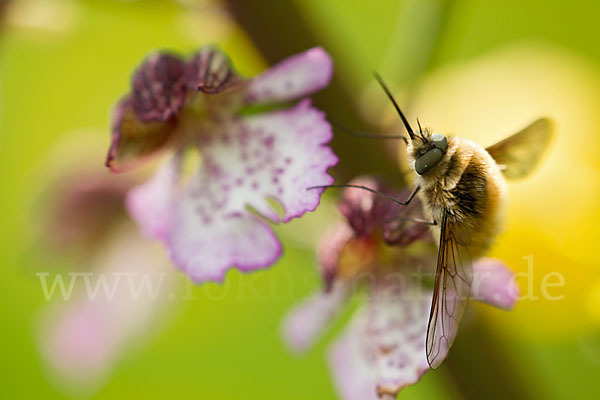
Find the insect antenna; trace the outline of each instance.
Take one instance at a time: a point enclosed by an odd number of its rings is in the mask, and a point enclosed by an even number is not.
[[[377,72],[374,72],[374,75],[380,85],[386,94],[393,104],[395,108],[402,120],[409,135],[411,140],[415,140],[415,134],[413,130],[408,121],[395,100],[391,92],[381,77]]]
[[[405,136],[401,135],[374,134],[365,132],[354,131],[343,126],[334,121],[329,120],[330,124],[336,129],[352,136],[357,137],[373,139],[402,139],[406,143],[408,143],[408,139]]]

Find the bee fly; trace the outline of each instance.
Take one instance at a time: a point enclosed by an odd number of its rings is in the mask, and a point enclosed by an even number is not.
[[[484,148],[466,139],[434,133],[419,126],[418,131],[414,131],[382,79],[376,74],[377,79],[401,118],[409,136],[388,136],[383,138],[401,138],[407,145],[408,160],[415,172],[415,188],[404,202],[363,186],[345,185],[333,185],[320,187],[354,187],[371,192],[403,205],[409,204],[416,194],[422,199],[427,220],[422,222],[429,223],[439,237],[439,246],[434,288],[426,340],[426,357],[431,368],[437,368],[445,358],[456,336],[459,323],[468,301],[472,280],[472,261],[484,255],[502,228],[506,191],[504,178],[519,179],[525,177],[536,167],[549,143],[552,135],[552,122],[545,118],[539,119],[517,133],[490,147]],[[380,137],[349,131],[339,126],[334,126],[355,136]]]

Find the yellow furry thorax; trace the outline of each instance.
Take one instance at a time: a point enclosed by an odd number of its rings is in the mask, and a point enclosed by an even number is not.
[[[430,218],[440,222],[443,214],[447,212],[449,220],[469,232],[472,240],[472,256],[482,255],[491,245],[495,237],[501,230],[504,211],[505,195],[505,183],[497,165],[485,149],[469,140],[451,136],[447,136],[448,147],[443,157],[433,168],[422,175],[415,174],[415,183],[421,187],[419,195],[423,202],[425,214]],[[409,142],[407,148],[408,159],[413,171],[415,160],[431,148],[430,131],[424,130],[423,136]],[[434,232],[439,233],[439,228],[434,228]]]

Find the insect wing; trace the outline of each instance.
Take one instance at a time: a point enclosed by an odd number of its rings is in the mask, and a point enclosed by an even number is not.
[[[457,333],[459,324],[468,302],[472,279],[472,262],[469,250],[470,236],[467,230],[456,223],[449,222],[447,211],[442,218],[438,258],[434,288],[426,339],[426,353],[428,362],[431,368],[437,368],[447,356],[449,350],[452,345]]]
[[[525,177],[532,172],[539,163],[544,153],[550,142],[552,136],[553,126],[552,122],[546,118],[542,118],[537,120],[522,130],[511,136],[487,148],[486,149],[500,167],[504,176],[510,179],[520,179]]]

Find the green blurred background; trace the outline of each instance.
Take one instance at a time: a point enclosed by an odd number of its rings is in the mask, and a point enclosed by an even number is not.
[[[313,350],[303,356],[290,355],[280,337],[280,321],[289,307],[321,285],[315,269],[314,237],[335,219],[335,193],[328,193],[322,208],[302,220],[279,228],[287,253],[272,269],[248,275],[230,272],[224,286],[210,284],[194,288],[178,274],[179,294],[141,337],[125,349],[104,381],[92,390],[75,389],[53,378],[38,351],[37,317],[46,304],[36,272],[70,268],[71,259],[44,255],[35,234],[43,218],[44,188],[56,176],[56,157],[73,170],[80,165],[55,150],[66,142],[90,141],[93,147],[70,146],[68,152],[86,154],[87,163],[101,166],[108,145],[110,108],[128,90],[130,74],[149,51],[168,47],[186,54],[206,43],[219,43],[243,75],[252,76],[277,60],[315,45],[323,45],[336,60],[336,72],[332,85],[314,98],[317,105],[335,119],[355,128],[390,129],[389,113],[380,113],[386,101],[373,87],[371,71],[378,68],[413,114],[441,129],[461,130],[460,134],[489,145],[543,111],[558,120],[558,137],[547,164],[532,183],[512,187],[508,228],[494,252],[519,272],[528,269],[524,257],[533,254],[542,272],[533,279],[536,289],[546,272],[561,272],[566,284],[550,289],[563,300],[523,300],[512,313],[477,307],[467,321],[447,364],[400,394],[399,398],[598,398],[600,394],[600,272],[595,252],[600,199],[598,146],[599,118],[600,7],[596,1],[581,1],[375,0],[367,2],[339,0],[253,1],[133,1],[17,0],[3,3],[0,43],[0,177],[3,187],[0,203],[2,227],[0,297],[0,398],[125,398],[278,399],[336,398],[325,359],[326,347],[352,311],[348,310]],[[396,174],[395,149],[388,143],[365,143],[337,135],[333,143],[342,160],[334,173],[341,182],[361,173]],[[481,86],[488,88],[485,97],[464,98]]]

